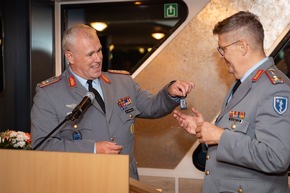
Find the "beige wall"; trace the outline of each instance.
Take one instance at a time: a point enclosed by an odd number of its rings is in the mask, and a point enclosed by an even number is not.
[[[137,75],[135,79],[143,88],[155,93],[171,80],[180,79],[194,82],[196,87],[192,93],[188,95],[187,102],[189,107],[194,106],[204,115],[206,119],[212,121],[218,113],[228,89],[233,79],[228,73],[224,62],[220,59],[216,50],[217,44],[217,39],[212,34],[212,30],[216,22],[225,18],[240,10],[248,10],[258,15],[264,26],[265,34],[265,49],[269,50],[274,42],[290,22],[290,0],[212,0],[195,18],[190,21],[170,43],[146,66],[142,72]],[[138,119],[135,126],[136,130],[136,155],[139,167],[152,168],[167,168],[172,169],[176,167],[185,154],[195,142],[195,138],[180,129],[171,114],[163,118],[155,120],[144,120]],[[188,109],[186,113],[191,114]]]

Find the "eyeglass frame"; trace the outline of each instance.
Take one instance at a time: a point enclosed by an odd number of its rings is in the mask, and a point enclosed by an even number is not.
[[[239,42],[242,40],[237,40],[239,41],[236,41],[232,43],[222,47],[218,46],[217,49],[219,53],[222,57],[224,57],[225,51],[224,49]]]

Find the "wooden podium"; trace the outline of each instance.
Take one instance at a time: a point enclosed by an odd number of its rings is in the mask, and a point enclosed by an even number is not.
[[[129,155],[123,155],[99,154],[80,153],[58,152],[19,150],[12,150],[0,149],[0,182],[1,192],[6,193],[20,193],[18,192],[29,193],[129,193],[132,188],[132,192],[142,193],[157,192],[157,191],[135,180],[129,178]]]

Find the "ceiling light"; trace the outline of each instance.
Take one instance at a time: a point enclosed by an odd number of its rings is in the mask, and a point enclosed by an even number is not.
[[[103,22],[93,22],[89,24],[98,31],[103,31],[106,27],[107,29],[107,24]]]
[[[142,54],[144,54],[145,53],[145,49],[143,48],[139,48],[139,52]]]
[[[109,50],[112,51],[115,47],[112,43],[109,47]]]
[[[164,33],[152,33],[152,37],[158,40],[162,39],[165,35]]]

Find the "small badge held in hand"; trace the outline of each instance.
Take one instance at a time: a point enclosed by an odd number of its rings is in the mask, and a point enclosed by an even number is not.
[[[181,97],[180,102],[180,109],[182,110],[186,110],[187,109],[186,98],[185,97]]]

